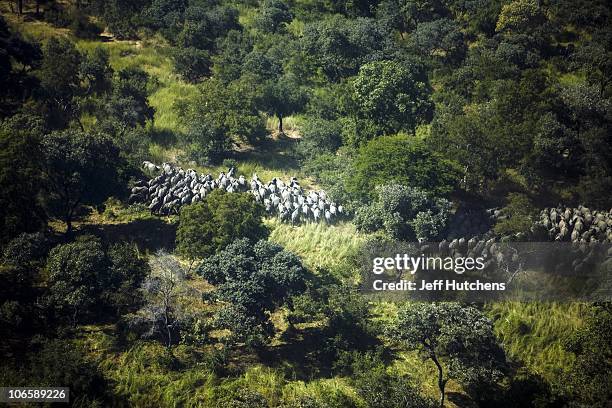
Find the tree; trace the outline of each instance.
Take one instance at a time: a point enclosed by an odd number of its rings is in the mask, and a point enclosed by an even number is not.
[[[246,56],[250,53],[253,46],[253,41],[246,31],[230,30],[226,36],[218,39],[216,48],[219,52],[211,57],[213,62],[212,68],[213,76],[217,79],[224,83],[229,83],[239,78],[244,65]]]
[[[378,61],[363,65],[353,83],[353,97],[357,106],[359,116],[375,123],[379,134],[389,134],[404,130],[414,133],[417,125],[429,122],[432,111],[432,105],[429,99],[431,91],[424,71],[415,66],[407,66],[398,62],[390,61]]]
[[[250,194],[234,193],[227,193],[221,189],[217,189],[206,196],[205,201],[188,206],[183,206],[181,210],[179,225],[177,232],[177,251],[183,256],[191,260],[203,259],[224,247],[235,240],[242,237],[251,239],[255,241],[266,237],[268,232],[262,222],[263,208],[253,198]]]
[[[22,39],[20,35],[10,30],[3,16],[0,16],[0,88],[4,89],[0,96],[0,118],[5,117],[12,113],[30,96],[32,92],[38,85],[35,77],[31,75],[31,71],[39,66],[42,59],[42,53],[39,45]]]
[[[516,0],[502,6],[496,26],[496,31],[500,32],[503,31],[528,32],[541,24],[546,18],[539,5],[536,0]]]
[[[114,71],[110,65],[110,54],[107,48],[97,46],[91,53],[84,56],[80,66],[80,77],[85,83],[85,94],[94,94],[100,96],[110,91],[113,85],[112,83]]]
[[[523,233],[523,234],[528,233],[534,222],[537,213],[537,209],[526,195],[518,193],[510,193],[507,198],[508,204],[504,207],[503,211],[507,218],[497,221],[494,227],[495,233],[501,235],[507,235]]]
[[[111,96],[107,101],[107,105],[104,113],[108,114],[128,126],[144,125],[147,121],[154,120],[155,109],[149,105],[148,98],[148,87],[149,76],[145,71],[140,68],[125,68],[116,75],[113,85],[113,92]]]
[[[275,33],[283,30],[285,26],[291,22],[293,18],[288,5],[283,0],[264,0],[259,10],[259,13],[255,20],[255,27],[266,33]]]
[[[429,240],[437,238],[446,226],[450,213],[451,204],[448,200],[434,197],[426,192],[417,188],[394,184],[376,186],[377,199],[369,205],[360,207],[356,212],[355,223],[358,229],[368,232],[373,232],[384,229],[389,238],[403,240]]]
[[[39,72],[41,83],[49,108],[50,123],[55,128],[64,128],[72,120],[78,118],[78,106],[75,98],[81,94],[80,69],[83,58],[82,54],[75,48],[74,44],[64,37],[52,37],[45,44],[43,48],[44,57]]]
[[[174,52],[173,57],[175,69],[186,80],[193,83],[198,82],[210,74],[211,63],[209,54],[207,51],[198,49],[193,47],[189,47],[185,48],[179,48]]]
[[[205,164],[209,163],[214,164],[219,163],[227,154],[231,147],[231,141],[224,132],[224,130],[204,121],[200,121],[192,124],[183,138],[186,144],[186,151],[188,158],[201,164]]]
[[[354,364],[353,375],[356,390],[366,403],[368,408],[434,408],[436,405],[434,400],[421,394],[418,387],[407,378],[392,375],[388,373],[381,358],[377,356],[375,357],[370,357],[371,353],[364,353],[364,356]]]
[[[444,406],[446,384],[451,379],[456,379],[466,384],[493,383],[501,377],[505,359],[503,351],[497,344],[491,321],[478,310],[470,306],[462,306],[456,303],[440,303],[436,304],[416,303],[407,303],[400,311],[396,322],[390,330],[391,336],[411,350],[419,350],[425,359],[430,359],[436,366],[438,373],[438,387],[440,394],[440,408]]]
[[[222,327],[232,330],[237,341],[245,341],[253,332],[270,333],[268,321],[269,314],[288,302],[290,297],[304,291],[307,273],[299,257],[268,241],[261,240],[254,244],[247,237],[235,241],[214,255],[204,260],[198,269],[198,273],[216,287],[214,298],[229,303],[231,307],[223,311],[218,317],[218,322]],[[241,325],[234,324],[241,321]]]
[[[428,22],[420,23],[412,36],[413,44],[418,53],[429,58],[438,59],[443,64],[450,64],[455,65],[461,62],[465,55],[467,48],[461,28],[457,22],[451,19],[444,18]]]
[[[612,397],[609,385],[612,380],[612,308],[609,303],[594,304],[587,313],[584,325],[567,338],[563,348],[575,354],[576,360],[568,369],[566,374],[568,381],[568,390],[571,396],[582,403],[591,407],[605,407]]]
[[[354,176],[349,187],[352,192],[359,196],[366,197],[372,197],[375,193],[375,186],[393,182],[419,188],[427,192],[437,195],[443,195],[452,191],[456,184],[458,171],[455,164],[445,159],[438,154],[433,152],[421,141],[415,138],[402,135],[395,136],[383,136],[372,140],[360,149],[354,164]]]
[[[108,280],[108,260],[105,255],[101,242],[92,236],[82,236],[74,242],[57,246],[51,250],[47,263],[48,279],[48,294],[46,298],[47,303],[60,317],[67,317],[74,327],[79,321],[80,317],[90,314]]]
[[[385,28],[374,19],[365,18],[349,19],[339,15],[335,15],[305,25],[302,40],[304,49],[315,61],[330,81],[338,82],[342,79],[356,74],[360,66],[368,62],[390,59],[396,52],[396,46],[390,41],[391,37]]]
[[[119,242],[108,247],[106,254],[110,264],[109,269],[109,280],[107,284],[103,289],[102,297],[106,303],[114,309],[116,315],[120,316],[128,312],[135,306],[140,304],[141,297],[134,294],[150,273],[150,267],[145,258],[139,255],[138,251],[135,245],[124,242]]]
[[[335,153],[342,144],[342,138],[341,136],[342,128],[339,122],[313,117],[307,117],[301,130],[302,136],[297,148],[298,152],[303,159],[309,160],[323,153]]]
[[[41,134],[43,130],[40,118],[27,115],[17,115],[0,123],[0,246],[23,232],[33,232],[41,230],[45,226],[47,216],[42,207],[40,197],[42,183],[39,165],[42,154],[40,142]]]
[[[306,105],[306,94],[296,82],[295,78],[289,77],[282,77],[269,82],[264,87],[264,91],[261,99],[261,103],[265,110],[270,114],[276,115],[279,120],[279,125],[278,129],[279,133],[283,134],[283,118],[299,111]]]
[[[261,88],[253,77],[243,75],[241,78],[226,84],[214,78],[204,81],[199,87],[199,93],[191,99],[183,101],[176,106],[178,111],[188,127],[193,123],[204,122],[215,128],[219,129],[229,137],[234,137],[254,143],[261,139],[266,133],[264,119],[258,108],[258,102],[261,95]]]
[[[82,205],[100,205],[114,192],[118,189],[120,182],[117,170],[121,162],[118,150],[111,140],[104,136],[69,129],[62,132],[54,132],[43,137],[42,144],[43,158],[42,163],[44,182],[47,192],[46,203],[50,213],[61,218],[66,224],[66,234],[71,233],[73,218],[77,209]]]
[[[160,249],[150,261],[151,273],[144,281],[141,287],[144,303],[143,307],[133,314],[127,316],[128,321],[132,327],[141,327],[144,331],[143,338],[161,337],[168,349],[180,339],[180,331],[188,317],[183,300],[193,297],[194,293],[190,291],[184,282],[185,278],[185,272],[175,258],[164,251]]]

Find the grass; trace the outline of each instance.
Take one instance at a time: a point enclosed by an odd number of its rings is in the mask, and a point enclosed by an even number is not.
[[[106,42],[86,40],[78,40],[77,45],[81,51],[91,52],[95,47],[103,47],[109,51],[111,65],[115,71],[127,68],[139,67],[146,71],[150,76],[155,84],[154,89],[149,98],[149,103],[155,108],[154,129],[175,132],[185,132],[184,126],[174,108],[174,102],[179,99],[193,97],[197,92],[197,87],[184,81],[173,70],[173,63],[171,57],[171,49],[161,37],[155,37],[147,41],[112,41]]]
[[[363,241],[365,237],[357,232],[354,225],[347,222],[343,222],[333,225],[329,225],[322,223],[311,223],[294,226],[283,223],[276,219],[268,219],[265,224],[272,230],[270,240],[301,256],[305,264],[311,268],[320,267],[333,269],[348,259],[351,254],[356,250]]]
[[[496,334],[510,358],[523,364],[531,371],[554,383],[562,372],[563,368],[573,365],[573,355],[563,350],[563,340],[582,325],[582,318],[586,305],[579,303],[520,303],[508,302],[488,305],[488,314],[495,320],[495,330]]]

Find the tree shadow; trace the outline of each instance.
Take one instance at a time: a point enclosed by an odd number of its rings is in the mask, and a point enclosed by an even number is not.
[[[335,364],[338,358],[338,343],[338,334],[333,328],[325,327],[312,327],[299,330],[295,329],[288,329],[282,336],[283,343],[281,344],[257,350],[257,355],[261,362],[268,366],[286,370],[293,379],[307,381],[317,378],[332,378],[338,369]],[[380,341],[367,333],[361,333],[357,335],[359,344],[344,344],[343,350],[357,351],[361,352],[372,351],[380,345]]]
[[[297,139],[281,135],[273,137],[269,135],[255,146],[246,146],[238,145],[238,149],[232,151],[231,158],[240,161],[251,161],[268,167],[272,167],[281,170],[295,170],[300,168],[299,163],[294,154],[294,149],[298,142]]]
[[[116,224],[90,224],[82,226],[78,232],[79,235],[88,234],[99,236],[107,242],[118,242],[122,241],[135,243],[141,251],[147,251],[154,252],[160,249],[165,249],[169,251],[174,251],[177,225],[168,223],[158,218],[148,218],[133,221],[128,223]]]

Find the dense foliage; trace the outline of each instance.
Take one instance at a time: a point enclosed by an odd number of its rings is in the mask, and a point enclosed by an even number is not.
[[[612,204],[612,35],[609,2],[602,0],[560,1],[514,0],[377,0],[373,1],[285,0],[0,0],[0,329],[0,386],[70,386],[72,406],[351,407],[431,407],[447,403],[483,407],[608,406],[610,398],[610,304],[427,304],[373,300],[358,291],[359,248],[371,239],[432,240],[443,239],[459,209],[499,208],[502,215],[488,232],[493,236],[526,237],[543,206],[582,206],[607,212]],[[339,223],[292,226],[272,219],[251,194],[225,193],[218,189],[175,215],[157,217],[140,204],[129,205],[129,188],[148,189],[143,180],[157,174],[141,167],[144,160],[214,173],[236,166],[247,182],[254,171],[263,179],[299,177],[305,190],[325,190],[331,201],[344,207]],[[595,220],[602,236],[610,225]]]

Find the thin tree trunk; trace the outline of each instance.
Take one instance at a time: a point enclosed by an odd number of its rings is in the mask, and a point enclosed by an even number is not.
[[[18,12],[19,15],[22,15],[23,13],[23,0],[17,0]]]
[[[65,235],[69,236],[72,232],[72,218],[69,214],[69,216],[67,216],[65,220],[66,224],[66,230]]]
[[[282,115],[278,115],[279,119],[279,133],[284,133],[283,128],[283,119]]]
[[[440,393],[440,408],[444,408],[445,394],[445,389],[446,381],[444,380],[443,371],[442,367],[437,358],[435,354],[436,353],[431,352],[430,355],[438,370],[438,385]]]

